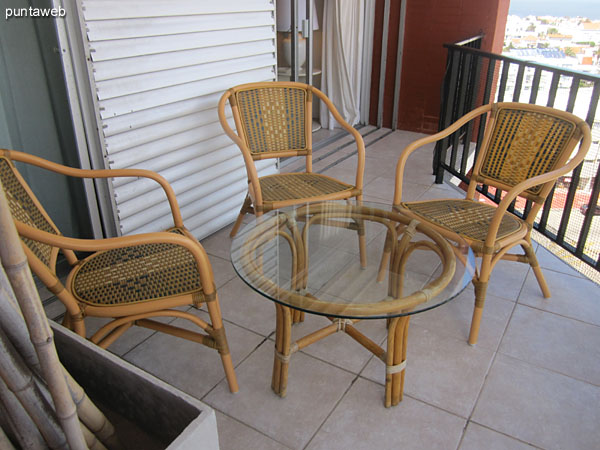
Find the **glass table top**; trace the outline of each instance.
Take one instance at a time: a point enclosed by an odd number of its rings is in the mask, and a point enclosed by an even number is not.
[[[474,255],[466,244],[449,242],[428,226],[394,209],[390,205],[367,202],[349,204],[343,201],[302,204],[272,211],[254,219],[240,230],[232,242],[231,255],[233,265],[238,275],[254,290],[271,300],[302,311],[334,317],[369,319],[393,317],[417,313],[436,307],[456,297],[472,279],[475,265]]]

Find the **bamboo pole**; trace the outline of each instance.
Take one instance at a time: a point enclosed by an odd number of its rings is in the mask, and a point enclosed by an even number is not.
[[[41,374],[41,368],[34,348],[31,343],[29,334],[10,283],[2,265],[0,265],[0,300],[0,328],[2,328],[11,342],[28,366],[34,373]]]
[[[23,318],[21,314],[15,297],[3,267],[0,264],[0,296],[4,301],[0,301],[0,325],[4,330],[9,339],[31,370],[38,375],[42,377],[42,371]],[[89,398],[83,389],[63,367],[63,371],[80,420],[97,436],[99,440],[112,449],[123,448],[116,435],[114,427]]]
[[[89,430],[84,424],[81,424],[81,428],[87,445],[90,450],[107,450],[107,448],[97,439],[96,435]]]
[[[23,406],[39,430],[49,447],[53,449],[68,449],[66,437],[55,416],[51,406],[35,384],[32,374],[8,340],[7,336],[0,329],[0,376],[8,388],[15,396]]]
[[[72,398],[75,403],[80,420],[90,431],[94,433],[99,440],[107,447],[114,450],[122,449],[123,447],[117,436],[113,425],[90,399],[86,394],[82,387],[77,383],[67,371],[63,368]]]
[[[24,409],[19,401],[6,385],[1,377],[0,380],[0,401],[2,416],[8,423],[12,432],[14,439],[22,450],[46,450],[47,446],[37,427],[31,418]]]
[[[24,317],[46,381],[52,396],[57,415],[67,440],[72,450],[87,449],[76,411],[76,407],[72,400],[54,344],[52,331],[48,323],[23,250],[12,218],[7,200],[4,194],[4,190],[0,188],[0,240],[3,244],[0,248],[0,258],[7,274]]]

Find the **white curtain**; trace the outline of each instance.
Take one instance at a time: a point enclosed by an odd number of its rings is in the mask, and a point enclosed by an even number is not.
[[[324,0],[323,31],[322,82],[321,89],[332,101],[344,119],[352,125],[358,124],[360,117],[360,98],[362,59],[362,52],[364,25],[364,0]],[[323,103],[320,109],[321,124],[323,128],[332,129],[338,125]]]

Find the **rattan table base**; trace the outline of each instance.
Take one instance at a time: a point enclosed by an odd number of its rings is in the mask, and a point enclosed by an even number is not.
[[[402,400],[406,362],[407,337],[410,315],[387,319],[388,334],[387,339],[387,352],[353,326],[360,320],[331,318],[332,324],[322,328],[295,341],[291,342],[291,330],[293,324],[304,320],[304,313],[276,303],[276,328],[275,351],[272,378],[272,390],[281,397],[286,397],[289,365],[292,354],[324,338],[337,332],[344,332],[374,354],[386,364],[385,399],[385,407],[395,406]]]

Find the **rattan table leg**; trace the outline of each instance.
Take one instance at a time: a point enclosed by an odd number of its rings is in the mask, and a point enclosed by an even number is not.
[[[292,312],[292,323],[294,324],[303,322],[305,318],[305,313],[302,311],[295,309],[293,309]]]
[[[272,378],[272,388],[275,393],[279,393],[280,378],[281,370],[281,360],[277,357],[277,353],[281,353],[282,340],[281,331],[282,325],[281,323],[283,319],[283,313],[279,304],[275,303],[276,311],[276,326],[275,347],[275,351],[273,367]]]
[[[365,231],[364,220],[359,220],[358,223],[359,252],[361,268],[366,270],[367,264],[367,257],[366,240]]]
[[[276,304],[277,317],[276,324],[276,337],[274,361],[272,380],[272,390],[281,397],[285,397],[287,389],[287,384],[289,361],[291,354],[291,337],[292,315],[291,309],[280,304]]]
[[[388,330],[388,339],[386,363],[385,407],[395,406],[402,400],[405,372],[406,359],[407,337],[409,321],[410,316],[397,317],[390,320]]]

